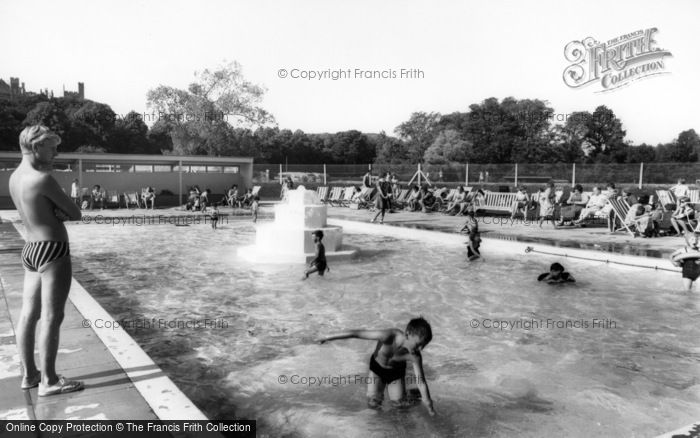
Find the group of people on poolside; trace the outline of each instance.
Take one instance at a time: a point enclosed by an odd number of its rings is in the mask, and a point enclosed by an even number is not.
[[[92,210],[97,207],[101,209],[105,208],[107,201],[105,193],[101,186],[96,184],[89,193],[88,198],[84,200],[78,179],[74,179],[71,184],[71,190],[70,199],[82,210],[88,209]],[[156,196],[154,188],[149,186],[143,189],[140,198],[145,208],[148,209],[149,201],[151,205],[151,209],[154,209]]]

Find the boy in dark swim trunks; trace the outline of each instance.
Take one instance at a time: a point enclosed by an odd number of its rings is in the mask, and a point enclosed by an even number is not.
[[[26,389],[39,386],[38,395],[45,396],[70,392],[83,389],[83,382],[67,380],[56,373],[55,364],[58,350],[60,326],[64,316],[64,310],[72,279],[72,270],[67,232],[63,220],[80,220],[81,214],[80,209],[62,189],[50,174],[61,138],[42,125],[34,125],[24,129],[20,135],[20,148],[23,160],[10,177],[9,186],[12,199],[26,228],[26,243],[21,257],[25,272],[22,310],[17,326],[17,337],[19,353],[24,373],[21,388]],[[36,325],[41,318],[41,327],[38,345],[40,355],[41,373],[36,365],[34,355]]]
[[[670,257],[672,262],[674,265],[682,268],[682,275],[684,287],[689,291],[692,289],[694,283],[700,275],[700,251],[698,248],[698,234],[693,232],[694,240],[687,246],[679,249],[672,253]],[[676,257],[687,255],[689,256],[679,258]],[[697,255],[697,257],[692,256]]]
[[[424,375],[421,352],[432,339],[432,332],[429,324],[424,318],[420,317],[410,320],[404,332],[397,328],[381,330],[351,330],[347,332],[319,339],[318,342],[322,344],[328,341],[342,339],[355,338],[378,341],[376,347],[370,359],[368,378],[368,402],[370,407],[375,408],[380,407],[383,401],[385,388],[388,390],[390,400],[396,405],[403,405],[406,401],[405,377],[407,360],[412,362],[415,376],[422,401],[430,415],[436,415]]]
[[[479,250],[481,241],[478,229],[478,222],[474,215],[474,210],[470,208],[466,212],[467,219],[465,225],[460,231],[461,234],[465,232],[468,234],[467,249],[467,253],[469,261],[477,260],[481,256]]]
[[[321,241],[323,237],[323,232],[320,230],[315,230],[312,234],[316,249],[315,257],[310,263],[309,268],[305,272],[304,280],[308,278],[311,273],[318,272],[319,276],[323,276],[326,270],[328,270],[325,254],[325,247]]]
[[[550,273],[543,273],[538,276],[538,281],[544,281],[550,284],[570,282],[576,282],[572,275],[565,271],[564,267],[558,263],[553,263],[550,268]]]

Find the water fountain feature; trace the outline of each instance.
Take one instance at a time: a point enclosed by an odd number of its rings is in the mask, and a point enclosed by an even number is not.
[[[308,190],[303,186],[299,186],[296,190],[289,191],[286,201],[275,205],[274,210],[275,220],[271,223],[259,224],[256,229],[256,245],[239,248],[238,255],[247,260],[259,263],[305,263],[314,258],[315,249],[311,233],[316,230],[322,230],[324,235],[323,241],[326,251],[326,259],[331,260],[350,258],[356,255],[357,250],[350,248],[342,249],[342,227],[327,225],[327,206],[320,201],[316,192]]]

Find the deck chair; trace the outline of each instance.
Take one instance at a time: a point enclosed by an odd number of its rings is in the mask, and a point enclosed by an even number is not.
[[[259,193],[261,189],[261,186],[253,186],[252,191],[252,196],[259,196]]]
[[[625,220],[629,212],[630,207],[625,200],[619,199],[609,199],[608,202],[611,206],[614,213],[612,228],[612,232],[615,232],[625,230],[634,238],[637,234],[626,224]]]
[[[123,194],[125,201],[127,209],[132,205],[134,205],[138,208],[141,208],[141,199],[138,193],[136,192],[133,192],[129,193],[125,193]]]
[[[694,189],[696,190],[689,190],[688,192],[688,196],[690,200],[690,203],[695,204],[696,204],[700,203],[700,190]]]
[[[342,198],[344,192],[344,188],[340,187],[332,187],[329,195],[326,200],[326,203],[332,206],[338,205]]]
[[[326,186],[321,186],[317,188],[317,194],[319,198],[319,200],[323,203],[325,203],[328,197],[329,193],[329,188]]]
[[[395,208],[402,208],[404,207],[406,203],[406,199],[408,195],[409,191],[408,189],[402,189],[399,194],[392,202]]]
[[[667,205],[671,204],[675,205],[676,201],[674,196],[672,192],[668,190],[656,190],[656,193],[659,201],[664,209],[665,211]]]
[[[338,203],[340,206],[349,207],[350,204],[355,190],[354,186],[350,186],[346,187],[343,193],[342,197]]]
[[[120,201],[120,197],[117,191],[107,191],[107,194],[105,198],[105,202],[106,206],[115,206],[118,208],[122,207],[121,206]]]

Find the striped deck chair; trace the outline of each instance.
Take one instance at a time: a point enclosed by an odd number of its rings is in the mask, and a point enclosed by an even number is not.
[[[105,204],[108,206],[115,206],[119,209],[121,207],[120,202],[120,197],[117,191],[107,191],[107,194],[105,198]]]
[[[406,189],[401,189],[400,193],[399,194],[392,202],[393,206],[396,208],[402,208],[405,206],[407,197],[410,190]]]
[[[259,196],[259,193],[261,189],[261,186],[253,186],[252,191],[252,196]]]
[[[326,203],[332,206],[339,205],[340,202],[342,198],[344,189],[343,187],[339,187],[335,186],[337,187],[332,187],[329,195],[327,199],[326,198]]]
[[[327,199],[329,195],[329,187],[327,186],[321,186],[317,188],[317,194],[319,198],[322,203],[326,203]]]
[[[131,206],[129,205],[134,205],[138,208],[141,208],[141,203],[139,194],[136,192],[132,192],[130,193],[125,193],[123,194],[125,201],[127,209]]]
[[[671,191],[667,190],[656,190],[656,193],[659,201],[664,209],[666,210],[666,205],[671,204],[676,204],[676,200]]]
[[[689,190],[688,192],[688,196],[690,199],[690,203],[695,204],[700,204],[700,190],[694,189],[696,190]]]
[[[339,206],[349,207],[350,204],[355,191],[355,190],[354,186],[349,186],[347,187],[346,187],[343,193],[342,197],[339,202]]]
[[[633,237],[636,236],[635,232],[626,224],[625,220],[629,212],[630,207],[625,200],[619,199],[609,199],[608,202],[611,206],[614,213],[612,229],[612,232],[615,232],[625,230]]]

